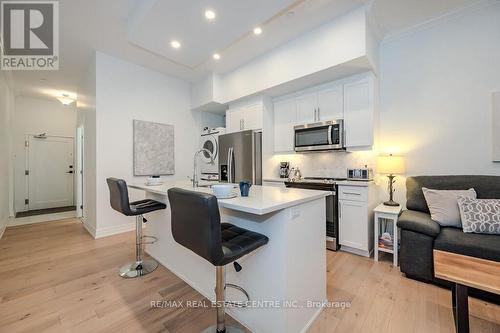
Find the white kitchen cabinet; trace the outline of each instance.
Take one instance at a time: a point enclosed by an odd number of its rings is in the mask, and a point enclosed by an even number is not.
[[[317,94],[317,121],[325,121],[339,119],[344,119],[343,100],[343,85],[337,85],[320,90]]]
[[[342,185],[338,185],[339,211],[339,242],[342,250],[364,256],[369,257],[373,249],[373,209],[377,204],[377,186],[372,182],[364,186]]]
[[[373,75],[365,73],[336,82],[309,89],[280,99],[280,101],[274,103],[274,152],[286,152],[293,151],[293,125],[340,119],[344,119],[345,145],[347,150],[370,150],[374,144],[376,127],[378,123],[375,92],[376,80]]]
[[[240,131],[242,130],[242,126],[243,110],[241,109],[228,109],[226,112],[226,133],[230,133]]]
[[[257,103],[246,106],[242,106],[237,108],[231,108],[226,111],[226,132],[229,133],[241,131],[246,130],[255,130],[262,129],[263,113],[263,107],[261,103]]]
[[[374,128],[375,124],[373,82],[372,77],[368,77],[355,81],[344,84],[344,125],[346,145],[347,148],[370,147],[374,145]]]
[[[244,108],[243,115],[243,130],[248,130],[250,129],[255,130],[262,129],[263,115],[263,108],[261,102],[256,104],[250,105]]]
[[[294,130],[293,128],[296,123],[296,105],[294,99],[289,99],[274,103],[274,152],[290,152],[294,150]]]
[[[296,108],[296,115],[297,113],[296,121],[298,124],[307,123],[311,123],[317,121],[317,92],[312,92],[314,93],[309,93],[300,95],[295,98]]]
[[[341,245],[364,251],[368,251],[368,236],[366,232],[364,232],[368,218],[368,210],[366,202],[351,201],[345,200],[339,200],[339,241]]]

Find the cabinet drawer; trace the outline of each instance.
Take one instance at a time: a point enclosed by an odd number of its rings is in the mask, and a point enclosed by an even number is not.
[[[341,200],[347,200],[363,202],[367,202],[368,200],[368,188],[366,187],[352,186],[339,186],[339,193],[338,198]]]

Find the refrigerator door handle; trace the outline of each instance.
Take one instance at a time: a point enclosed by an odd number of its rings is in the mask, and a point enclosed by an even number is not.
[[[228,150],[228,159],[227,163],[228,167],[228,183],[232,183],[233,181],[233,164],[234,160],[233,156],[234,148],[232,147],[231,146]]]

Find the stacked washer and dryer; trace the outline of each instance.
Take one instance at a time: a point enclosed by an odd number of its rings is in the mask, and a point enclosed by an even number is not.
[[[226,133],[226,129],[223,127],[211,128],[207,128],[207,127],[202,130],[200,147],[208,150],[213,153],[214,159],[213,163],[210,163],[210,156],[205,152],[202,153],[200,158],[201,162],[200,167],[201,175],[200,179],[210,181],[219,181],[219,143],[218,136]]]

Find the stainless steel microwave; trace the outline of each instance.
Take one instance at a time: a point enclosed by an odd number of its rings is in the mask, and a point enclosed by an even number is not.
[[[344,134],[343,119],[335,120],[309,124],[294,126],[294,143],[295,151],[300,152],[316,151],[335,150],[341,150],[345,149],[344,140]]]

